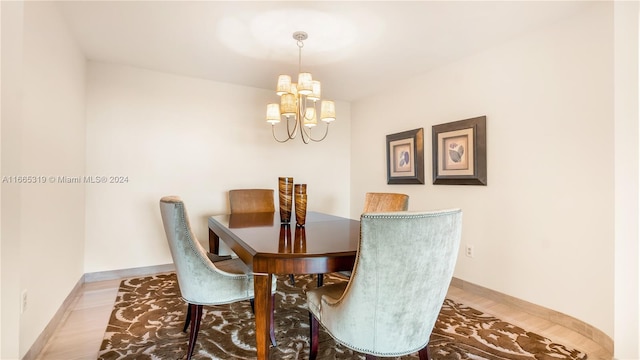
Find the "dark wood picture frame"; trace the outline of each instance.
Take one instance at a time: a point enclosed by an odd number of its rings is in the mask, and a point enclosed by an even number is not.
[[[424,184],[424,128],[417,129],[386,135],[387,173],[387,184]]]
[[[487,167],[486,116],[478,117],[432,126],[432,153],[433,184],[468,185],[487,185]]]

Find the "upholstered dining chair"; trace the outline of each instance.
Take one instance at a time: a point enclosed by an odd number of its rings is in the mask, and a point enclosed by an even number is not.
[[[310,315],[311,342],[310,359],[315,359],[318,351],[318,332],[320,323],[336,341],[353,350],[366,354],[367,360],[379,357],[396,357],[418,352],[420,360],[429,359],[428,342],[449,286],[458,254],[461,235],[462,213],[459,209],[431,212],[403,212],[365,213],[361,215],[361,233],[354,269],[350,281],[327,285],[307,292],[307,303]],[[395,239],[393,247],[388,246],[388,239]]]
[[[187,359],[190,359],[194,349],[200,325],[204,305],[218,305],[253,299],[254,295],[253,278],[245,264],[239,259],[233,259],[215,262],[209,261],[206,251],[198,241],[191,228],[184,202],[178,196],[167,196],[160,199],[160,210],[166,236],[176,271],[178,283],[182,298],[188,303],[189,312],[193,318],[191,322]],[[275,336],[272,318],[271,335],[271,340],[275,345]],[[272,284],[273,294],[275,293],[276,281],[275,276]],[[185,329],[189,322],[187,318]],[[273,317],[273,308],[270,315]]]

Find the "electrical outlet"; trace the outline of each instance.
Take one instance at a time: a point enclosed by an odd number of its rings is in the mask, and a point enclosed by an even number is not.
[[[21,296],[20,311],[21,315],[26,310],[27,306],[27,289],[23,290]]]
[[[465,248],[465,253],[467,257],[473,258],[474,256],[474,247],[472,245],[468,245],[468,243]]]

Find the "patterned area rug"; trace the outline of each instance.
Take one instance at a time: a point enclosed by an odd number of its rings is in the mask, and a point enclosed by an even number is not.
[[[100,360],[131,359],[185,359],[189,333],[182,333],[187,305],[181,300],[175,273],[124,280],[121,284],[99,354]],[[433,360],[490,359],[541,360],[586,359],[586,354],[567,347],[461,304],[446,299],[430,340],[430,352]],[[255,359],[255,324],[249,300],[228,305],[205,307],[193,359]],[[277,347],[270,349],[270,360],[307,359],[309,351],[309,335],[308,314],[304,293],[306,289],[315,286],[315,280],[308,276],[298,276],[294,287],[287,281],[288,277],[283,276],[278,279],[275,312]],[[364,359],[364,355],[352,351],[338,344],[325,332],[321,329],[318,359]],[[331,275],[325,275],[325,284],[344,280]],[[417,353],[396,359],[417,359]]]

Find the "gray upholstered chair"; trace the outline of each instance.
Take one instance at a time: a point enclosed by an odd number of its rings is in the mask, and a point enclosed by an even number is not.
[[[217,305],[252,299],[254,296],[253,277],[248,268],[240,259],[231,259],[213,263],[208,259],[206,251],[191,230],[189,219],[183,201],[177,196],[167,196],[160,200],[161,215],[168,243],[175,266],[179,288],[183,299],[188,303],[189,312],[192,316],[187,359],[190,359],[195,345],[200,325],[204,305]],[[272,343],[276,343],[272,320],[271,335]],[[272,287],[275,294],[276,280],[274,276]],[[187,319],[185,329],[189,322]]]
[[[379,357],[396,357],[418,352],[421,359],[429,359],[428,342],[448,289],[458,254],[461,235],[462,212],[458,209],[432,212],[408,212],[366,213],[361,216],[361,234],[354,270],[348,282],[327,285],[307,292],[307,302],[310,314],[311,328],[311,359],[315,359],[318,351],[318,332],[320,323],[336,341],[353,350],[366,354],[368,359]],[[389,239],[395,240],[390,247]]]

